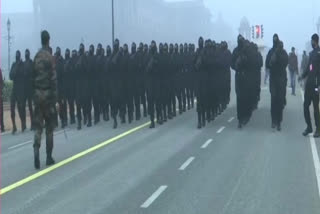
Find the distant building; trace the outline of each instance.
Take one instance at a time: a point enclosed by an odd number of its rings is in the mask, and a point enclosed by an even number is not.
[[[114,0],[115,18],[115,37],[120,39],[121,42],[131,43],[133,41],[138,42],[142,41],[149,42],[153,39],[159,41],[173,42],[196,41],[199,36],[210,37],[213,30],[210,11],[205,6],[202,0],[171,2],[166,2],[163,0]],[[58,0],[52,1],[38,0],[34,0],[35,19],[40,31],[45,28],[49,30],[55,43],[59,44],[64,43],[60,46],[70,45],[73,47],[78,46],[82,40],[87,45],[92,42],[96,41],[100,41],[105,44],[111,44],[111,0],[95,0],[94,2],[85,0]]]

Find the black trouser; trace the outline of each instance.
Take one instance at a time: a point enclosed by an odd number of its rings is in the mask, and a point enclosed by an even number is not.
[[[33,128],[33,105],[32,96],[31,94],[27,96],[26,103],[27,101],[29,111],[30,117],[31,128]]]
[[[248,86],[246,80],[246,76],[242,73],[236,73],[235,82],[236,91],[237,97],[237,114],[238,120],[241,124],[242,123],[250,118],[251,105],[250,100],[250,96],[247,95],[251,92],[248,90]]]
[[[93,97],[92,97],[91,93],[89,94],[87,94],[86,93],[84,102],[83,107],[83,111],[85,119],[86,121],[86,118],[89,125],[92,121],[92,114],[91,116],[92,107]]]
[[[76,111],[78,112],[76,112],[78,123],[81,123],[82,119],[82,115],[84,111],[84,98],[77,98],[76,101]]]
[[[69,110],[69,114],[71,122],[74,122],[75,120],[75,109],[74,104],[75,106],[75,100],[73,96],[68,96],[67,100],[68,102]]]
[[[61,121],[63,125],[66,125],[67,123],[67,99],[63,97],[59,97],[58,101],[59,107],[59,116]]]
[[[25,127],[26,125],[26,102],[24,97],[20,96],[16,96],[16,93],[12,93],[10,101],[11,117],[12,123],[14,128],[15,126],[16,128],[15,117],[15,108],[16,104],[17,104],[19,116],[20,118],[22,127]]]
[[[313,104],[314,114],[315,124],[318,131],[319,129],[319,122],[320,118],[319,111],[319,93],[312,89],[307,89],[306,91],[305,89],[304,100],[304,115],[306,123],[309,128],[313,128],[312,127],[309,108],[311,104],[311,101]]]
[[[280,77],[276,78],[270,78],[270,83],[271,103],[271,113],[272,123],[279,126],[282,121],[283,117],[283,110],[286,104],[286,79],[282,77],[283,78],[278,78]]]

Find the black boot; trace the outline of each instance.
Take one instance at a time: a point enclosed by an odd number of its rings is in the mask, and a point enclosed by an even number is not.
[[[47,155],[46,164],[47,166],[51,166],[51,165],[55,164],[55,161],[52,156],[52,150],[48,150],[50,151],[47,151]]]
[[[118,118],[114,117],[114,122],[113,129],[116,129],[118,124],[117,123],[117,119]]]
[[[22,131],[23,133],[26,129],[26,122],[24,121],[22,121]]]
[[[303,133],[302,132],[303,136],[307,136],[313,132],[312,128],[311,127],[307,127],[307,128]]]
[[[71,118],[70,124],[75,124],[75,118],[73,118],[75,117]]]
[[[16,125],[14,123],[13,125],[12,134],[14,135],[17,131]]]
[[[78,123],[77,130],[81,130],[81,120],[79,120]]]
[[[151,121],[150,127],[148,128],[152,129],[155,128],[155,124],[154,121]]]
[[[40,169],[40,163],[39,152],[39,148],[34,148],[34,165],[35,169]]]
[[[89,120],[87,126],[88,127],[92,127],[92,122],[93,121]]]
[[[317,128],[313,136],[315,138],[319,138],[320,137],[320,133],[319,128]]]
[[[202,114],[198,113],[198,124],[197,128],[200,129],[202,128],[201,115]]]

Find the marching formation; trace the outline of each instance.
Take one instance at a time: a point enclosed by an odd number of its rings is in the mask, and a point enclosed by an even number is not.
[[[54,109],[55,113],[54,125],[58,127],[58,116],[60,120],[62,129],[68,125],[77,123],[77,129],[81,129],[83,124],[90,127],[94,124],[98,124],[101,120],[107,121],[112,120],[114,129],[118,127],[118,119],[122,123],[130,122],[149,116],[151,123],[150,128],[154,128],[156,123],[161,124],[194,107],[197,99],[198,128],[204,127],[206,123],[212,121],[225,110],[230,100],[231,78],[231,53],[226,42],[219,43],[209,40],[205,41],[200,37],[197,51],[194,44],[174,44],[160,43],[158,47],[154,40],[150,45],[141,43],[137,45],[132,43],[130,52],[127,43],[121,47],[118,39],[114,41],[113,49],[108,45],[105,50],[100,43],[96,48],[91,44],[87,52],[85,46],[81,43],[78,51],[67,49],[63,58],[60,47],[57,47],[53,57],[57,79],[57,100],[58,106]],[[34,66],[30,56],[30,50],[25,50],[25,62],[22,61],[20,52],[16,51],[16,62],[13,63],[10,74],[10,78],[13,82],[13,92],[11,98],[11,116],[13,127],[13,135],[17,130],[15,119],[15,105],[18,104],[18,110],[22,126],[22,131],[26,130],[26,103],[28,103],[31,120],[31,129],[34,129],[34,112],[32,102],[32,94],[34,94],[34,85],[32,78]],[[50,46],[48,50],[52,53]]]

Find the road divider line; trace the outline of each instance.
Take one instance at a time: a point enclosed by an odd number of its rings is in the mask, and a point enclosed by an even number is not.
[[[207,148],[208,146],[212,141],[212,139],[210,139],[206,141],[201,147],[203,149]]]
[[[223,133],[223,130],[226,128],[224,126],[220,128],[217,132],[219,135],[222,131]]]
[[[27,144],[32,143],[32,141],[30,140],[28,141],[27,141],[23,143],[18,144],[14,146],[8,148],[8,150],[9,150],[19,147],[23,146]]]
[[[311,148],[313,159],[315,170],[317,180],[317,184],[319,197],[320,197],[320,162],[318,154],[316,145],[314,137],[310,137]]]
[[[141,208],[148,208],[162,193],[166,190],[168,186],[162,185],[164,186],[160,186],[146,201],[141,205]]]
[[[180,167],[179,170],[182,171],[186,169],[191,163],[195,158],[193,157],[191,157],[183,163]]]
[[[151,124],[148,122],[129,130],[110,139],[79,153],[68,158],[60,162],[59,162],[52,166],[44,169],[38,172],[19,181],[1,189],[0,191],[0,195],[4,195],[4,194],[13,190],[40,177],[49,173],[71,162],[100,149],[104,147],[133,133],[137,131],[142,129],[147,126]]]
[[[233,121],[234,119],[234,117],[230,118],[228,121],[229,123]]]

